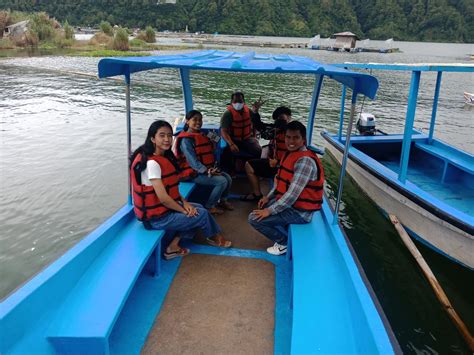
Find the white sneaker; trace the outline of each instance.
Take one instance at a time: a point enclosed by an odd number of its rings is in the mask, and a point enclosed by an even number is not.
[[[281,245],[277,243],[276,243],[271,247],[267,248],[267,252],[273,255],[282,255],[286,253],[287,251],[287,246],[285,245]]]

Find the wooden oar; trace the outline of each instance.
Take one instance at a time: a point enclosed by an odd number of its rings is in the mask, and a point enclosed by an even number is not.
[[[432,271],[415,245],[408,235],[406,231],[395,215],[390,214],[389,216],[391,221],[396,229],[402,240],[413,256],[419,265],[434,291],[438,299],[442,304],[450,317],[464,338],[471,352],[474,352],[474,339],[469,330],[452,306],[448,298]]]

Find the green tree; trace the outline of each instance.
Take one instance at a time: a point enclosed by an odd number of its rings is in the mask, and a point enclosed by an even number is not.
[[[116,32],[114,37],[113,44],[113,49],[116,50],[124,51],[129,50],[129,42],[128,35],[125,29],[123,28],[119,28]]]
[[[106,34],[106,35],[113,36],[113,29],[110,23],[106,21],[102,21],[100,24],[100,28],[102,32]]]
[[[63,28],[64,28],[64,31],[65,39],[74,39],[74,31],[73,29],[69,24],[67,20],[66,21]]]
[[[53,40],[55,36],[54,23],[45,12],[38,12],[40,13],[35,13],[31,16],[29,24],[30,30],[33,33],[38,37],[39,41]]]
[[[151,26],[147,26],[145,30],[145,41],[149,43],[155,43],[156,41],[156,37],[155,32]]]

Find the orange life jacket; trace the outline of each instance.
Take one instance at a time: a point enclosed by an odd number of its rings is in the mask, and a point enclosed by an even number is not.
[[[230,130],[230,135],[232,139],[238,141],[242,141],[251,137],[252,135],[252,127],[250,113],[248,106],[244,104],[242,111],[236,111],[232,105],[228,105],[227,109],[232,115],[232,124]]]
[[[148,221],[153,217],[159,217],[170,210],[162,204],[157,195],[153,187],[141,184],[141,173],[136,169],[137,165],[141,160],[141,154],[138,154],[132,163],[130,174],[131,175],[132,194],[135,214],[139,221]],[[178,172],[172,163],[166,158],[166,157],[153,155],[147,158],[155,161],[160,165],[162,173],[161,179],[166,190],[169,196],[176,201],[180,201],[180,196],[178,186],[179,182],[178,177]]]
[[[316,154],[309,150],[304,151],[290,152],[286,153],[281,161],[276,178],[277,184],[275,192],[277,200],[281,198],[284,193],[286,193],[292,181],[294,173],[294,166],[299,159],[306,156],[311,158],[315,161],[318,171],[316,180],[310,181],[308,183],[304,188],[296,201],[292,207],[297,209],[309,211],[315,211],[320,209],[323,201],[324,172],[320,161]]]
[[[181,140],[184,138],[193,138],[195,145],[195,149],[196,155],[199,161],[208,168],[213,166],[215,162],[214,151],[214,147],[210,139],[200,133],[192,133],[184,131],[181,131],[177,137],[176,141],[175,150],[175,154],[177,157],[181,172],[180,173],[180,178],[184,178],[196,175],[196,171],[192,169],[186,159],[184,154],[180,148]]]
[[[287,152],[287,148],[285,142],[285,131],[279,130],[277,130],[277,132],[274,138],[270,143],[273,148],[273,157],[279,161],[283,158],[284,154]]]

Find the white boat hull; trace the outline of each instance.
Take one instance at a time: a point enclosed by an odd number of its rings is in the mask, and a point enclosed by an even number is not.
[[[467,233],[434,215],[407,198],[360,166],[349,158],[347,164],[347,172],[372,200],[379,206],[388,213],[396,215],[405,227],[406,227],[424,242],[437,251],[472,269],[474,268],[474,236]],[[333,146],[326,142],[326,150],[341,163],[342,159],[342,153]]]

